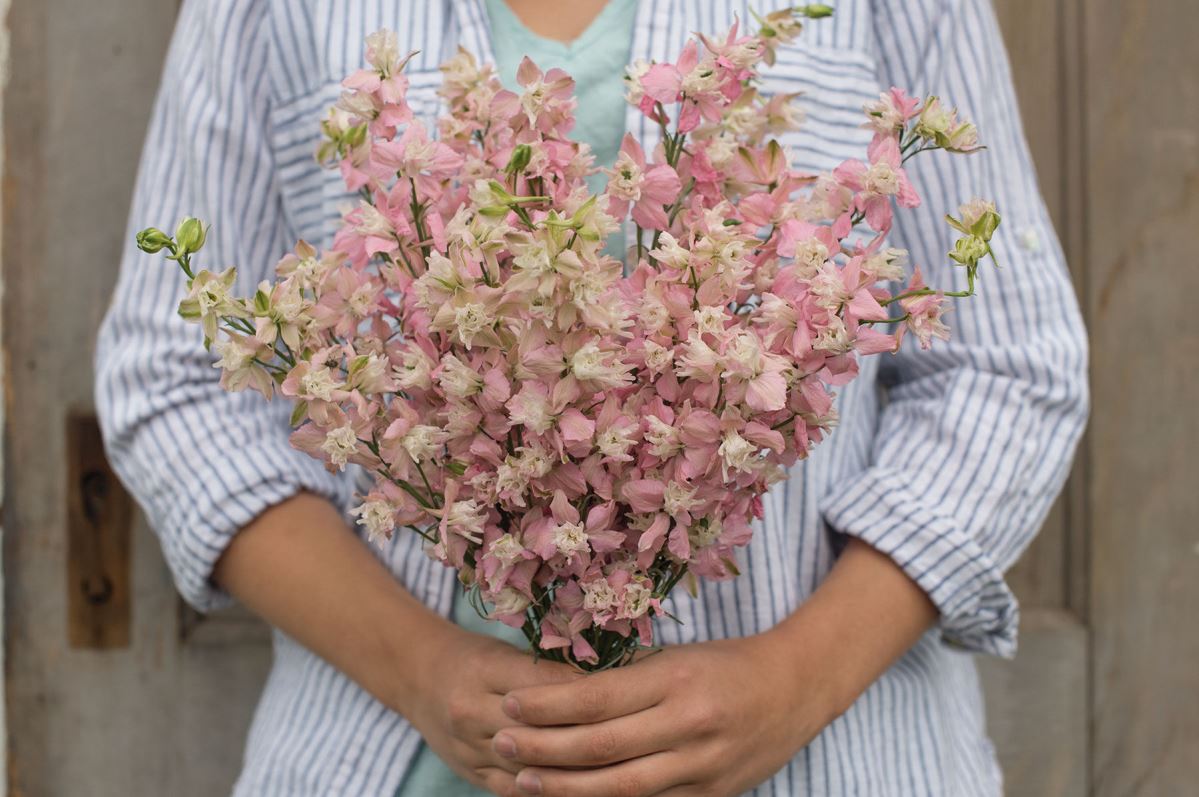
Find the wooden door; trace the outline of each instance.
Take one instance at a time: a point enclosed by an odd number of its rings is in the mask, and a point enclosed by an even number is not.
[[[982,661],[992,731],[1007,773],[1009,795],[1173,796],[1192,792],[1199,755],[1199,703],[1194,662],[1199,660],[1199,531],[1199,474],[1192,462],[1199,435],[1199,342],[1188,301],[1199,294],[1199,107],[1199,50],[1190,41],[1199,10],[1191,0],[995,0],[1012,58],[1021,105],[1047,203],[1061,233],[1093,335],[1094,425],[1068,489],[1012,579],[1023,604],[1022,649],[1015,662]],[[226,793],[238,769],[244,732],[271,654],[262,625],[236,611],[200,619],[177,599],[153,537],[136,514],[126,521],[121,495],[95,459],[91,407],[90,345],[114,280],[136,161],[177,4],[174,0],[10,0],[11,68],[3,107],[7,157],[3,187],[3,333],[6,356],[4,575],[8,788],[12,795],[212,795]]]

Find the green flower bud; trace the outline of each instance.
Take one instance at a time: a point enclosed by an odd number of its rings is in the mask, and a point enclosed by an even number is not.
[[[191,254],[201,250],[205,242],[207,232],[202,222],[195,218],[189,217],[180,222],[175,237],[179,254]]]
[[[811,19],[818,19],[830,16],[834,13],[834,9],[830,6],[826,4],[810,4],[800,7],[796,10],[803,15]]]
[[[975,265],[988,254],[989,248],[986,241],[975,235],[969,235],[956,241],[953,251],[949,252],[949,257],[960,264],[967,266]]]
[[[515,147],[509,162],[505,169],[506,173],[515,174],[523,172],[528,166],[531,160],[532,150],[530,146],[526,144],[520,144]]]
[[[141,251],[151,254],[157,254],[165,248],[173,251],[174,247],[174,240],[164,232],[156,228],[151,227],[143,230],[136,235],[136,244]]]

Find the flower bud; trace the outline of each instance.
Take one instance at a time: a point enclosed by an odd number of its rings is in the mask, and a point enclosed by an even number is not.
[[[164,232],[156,228],[151,227],[143,230],[136,235],[136,244],[141,251],[151,254],[156,254],[165,248],[173,250],[174,246],[174,240]]]
[[[811,19],[818,19],[830,16],[834,13],[834,9],[830,6],[826,4],[808,4],[797,9],[801,14]]]
[[[1001,218],[992,202],[976,199],[961,206],[959,210],[962,217],[962,224],[964,231],[977,236],[989,243],[1000,223]]]
[[[986,241],[979,237],[972,234],[957,240],[953,250],[949,253],[949,257],[960,264],[967,266],[976,265],[989,251],[989,247]]]
[[[532,148],[527,144],[519,144],[514,149],[511,157],[505,169],[508,174],[517,174],[523,172],[528,166],[531,160],[532,154]]]
[[[189,217],[183,220],[177,228],[175,237],[179,254],[190,254],[200,251],[206,240],[206,230],[202,222],[195,218]]]

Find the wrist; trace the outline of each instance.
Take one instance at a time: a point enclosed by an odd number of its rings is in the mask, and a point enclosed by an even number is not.
[[[405,595],[404,605],[381,628],[386,629],[381,639],[380,653],[373,666],[380,689],[372,692],[391,709],[411,720],[420,711],[422,699],[431,693],[439,661],[444,662],[441,651],[448,645],[450,638],[460,630],[452,623],[409,596]]]
[[[836,636],[824,618],[807,606],[801,606],[790,618],[764,634],[773,638],[772,644],[780,661],[786,662],[787,672],[783,690],[787,705],[801,709],[804,715],[814,718],[821,729],[842,715],[853,703],[862,691],[849,676],[852,670],[838,646]]]

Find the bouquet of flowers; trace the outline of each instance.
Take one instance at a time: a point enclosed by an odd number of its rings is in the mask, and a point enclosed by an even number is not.
[[[673,63],[636,64],[627,72],[628,99],[661,128],[661,144],[650,154],[628,135],[602,194],[590,194],[583,179],[595,171],[588,148],[569,140],[575,106],[570,76],[523,61],[517,93],[503,89],[492,70],[463,50],[442,67],[445,108],[434,135],[408,107],[404,56],[388,31],[367,39],[367,67],[345,79],[343,97],[324,122],[320,160],[338,168],[361,202],[347,212],[327,253],[301,242],[250,298],[234,296],[235,269],[217,273],[192,268],[208,231],[198,219],[185,219],[173,237],[151,227],[138,236],[143,251],[164,252],[186,273],[188,292],[179,313],[202,326],[205,344],[215,348],[224,388],[282,395],[295,402],[293,444],[336,470],[353,463],[374,473],[374,486],[353,512],[372,539],[407,530],[426,538],[428,554],[454,569],[480,612],[523,631],[536,654],[591,670],[624,664],[652,640],[651,622],[676,584],[736,576],[735,549],[747,545],[765,493],[835,425],[834,390],[856,377],[859,357],[895,351],[907,333],[923,346],[946,336],[945,297],[970,295],[999,218],[992,204],[975,199],[947,220],[962,234],[949,256],[965,270],[969,290],[949,295],[926,286],[917,267],[907,275],[902,252],[885,245],[895,210],[920,203],[903,167],[908,158],[934,149],[963,154],[978,149],[976,130],[935,97],[917,100],[894,88],[865,108],[865,124],[875,132],[866,158],[817,176],[794,171],[775,136],[799,125],[793,96],[762,96],[757,70],[827,6],[802,6],[757,19],[757,33],[694,38]],[[605,253],[605,245],[626,226],[627,265]]]

